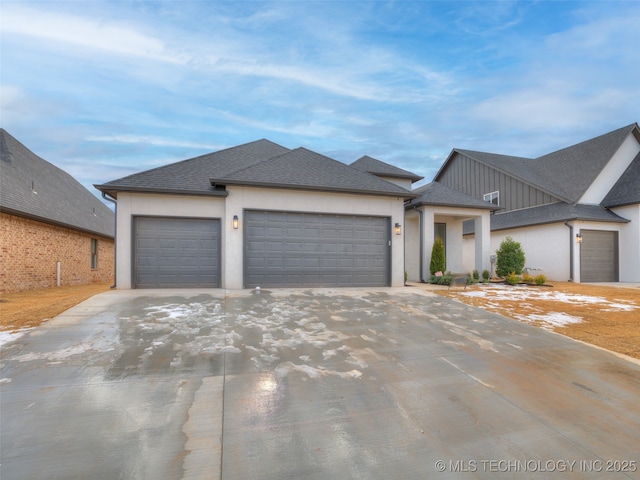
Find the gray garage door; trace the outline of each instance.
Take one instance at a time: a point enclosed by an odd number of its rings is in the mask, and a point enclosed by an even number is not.
[[[582,242],[580,246],[580,278],[581,282],[616,282],[619,280],[618,271],[618,232],[606,231],[581,230],[582,238]]]
[[[244,217],[245,253],[244,282],[247,289],[257,286],[274,287],[327,286],[388,286],[390,281],[390,224],[388,218],[379,217],[256,211],[246,211]]]
[[[148,217],[136,217],[134,224],[134,258],[133,279],[135,288],[205,287],[220,287],[220,221],[215,219],[170,218]]]

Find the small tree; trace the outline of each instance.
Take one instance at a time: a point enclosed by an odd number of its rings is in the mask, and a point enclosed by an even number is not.
[[[444,250],[444,246],[441,239],[437,238],[433,244],[431,256],[430,267],[430,272],[433,276],[437,271],[444,272],[446,265]]]
[[[514,272],[517,275],[521,274],[525,264],[525,255],[521,247],[520,243],[507,236],[501,243],[499,248],[496,253],[497,258],[496,269],[496,273],[498,276],[505,277]]]

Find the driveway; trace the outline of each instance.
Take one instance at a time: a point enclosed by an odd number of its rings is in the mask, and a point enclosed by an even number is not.
[[[640,364],[565,337],[413,288],[396,289],[338,289],[255,291],[115,291],[101,294],[7,344],[2,348],[0,379],[1,477],[9,479],[178,479],[483,478],[640,478]]]

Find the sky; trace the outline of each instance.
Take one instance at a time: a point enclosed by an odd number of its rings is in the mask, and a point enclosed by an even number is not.
[[[459,148],[534,158],[640,121],[640,1],[365,1],[154,1],[22,1],[2,0],[0,7],[0,126],[38,155],[66,171],[97,195],[94,186],[126,175],[264,138],[293,149],[301,146],[348,164],[367,154],[431,180],[453,148]]]

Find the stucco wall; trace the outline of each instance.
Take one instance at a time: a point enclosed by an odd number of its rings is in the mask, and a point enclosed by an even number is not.
[[[619,227],[620,282],[640,282],[640,205],[632,205],[613,209],[614,212],[624,218],[630,220],[630,222]]]
[[[60,261],[60,286],[113,281],[113,239],[93,235],[16,216],[0,213],[0,292],[7,293],[57,286],[57,262]],[[91,269],[91,238],[98,240],[97,269]]]
[[[122,289],[132,288],[132,218],[136,215],[145,215],[220,218],[222,227],[221,256],[221,286],[228,289],[243,289],[243,212],[248,209],[365,215],[391,217],[391,225],[404,222],[404,203],[402,198],[300,191],[281,189],[264,189],[252,187],[235,187],[229,186],[227,197],[164,195],[133,193],[119,193],[117,205],[117,249],[118,253],[117,286]],[[404,282],[404,228],[401,236],[391,235],[391,282],[393,286],[402,286]],[[239,227],[236,231],[231,227],[233,215],[239,216]]]

